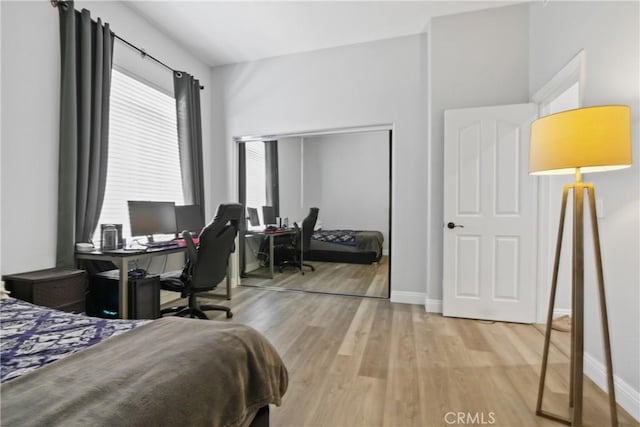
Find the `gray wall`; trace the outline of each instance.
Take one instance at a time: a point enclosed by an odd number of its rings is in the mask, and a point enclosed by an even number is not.
[[[55,266],[58,159],[57,143],[58,139],[59,68],[58,13],[47,2],[0,2],[2,13],[1,31],[2,79],[2,126],[1,130],[2,170],[1,184],[2,188],[2,274],[11,273]]]
[[[1,1],[1,7],[2,125],[1,135],[2,187],[2,250],[1,273],[5,274],[53,267],[55,263],[57,207],[59,92],[59,66],[60,60],[58,12],[47,1],[29,2]],[[94,18],[99,16],[111,24],[112,30],[126,39],[145,48],[148,52],[176,68],[184,69],[198,77],[205,86],[209,86],[209,68],[175,42],[135,14],[120,2],[81,2],[76,2],[76,8],[88,7]],[[211,99],[210,92],[206,90],[201,93],[207,206],[207,214],[213,215],[220,193],[227,194],[223,181],[213,182],[210,164],[221,161],[216,157],[210,135]],[[128,51],[127,47],[116,42],[115,61],[163,87],[172,80],[171,73]]]
[[[2,239],[2,185],[0,185],[0,273],[4,272],[3,271],[2,266],[2,243],[1,245]],[[0,180],[2,176],[2,150],[0,145]],[[0,103],[0,128],[2,127],[1,102]],[[2,8],[0,5],[0,26],[2,22]],[[0,100],[2,99],[2,86],[0,83]],[[2,44],[2,33],[0,30],[0,47]],[[0,82],[2,81],[2,70],[0,66]],[[0,144],[2,139],[0,135]]]
[[[427,209],[427,167],[427,109],[426,76],[427,52],[426,35],[418,35],[279,57],[229,66],[217,67],[212,70],[212,79],[220,89],[219,110],[224,111],[226,127],[213,138],[227,140],[229,164],[235,165],[236,157],[232,136],[271,134],[392,123],[394,127],[394,171],[392,289],[392,297],[411,297],[413,302],[424,303],[426,284],[427,235],[415,231],[424,229],[424,213]],[[235,166],[229,176],[229,194],[236,195],[237,179]]]
[[[434,217],[430,224],[429,234],[430,246],[428,299],[433,300],[442,300],[442,252],[443,224],[447,221],[443,216],[443,169],[444,111],[448,109],[522,103],[528,102],[528,50],[529,37],[528,5],[522,4],[512,6],[436,18],[432,20],[430,33],[431,37],[431,134],[429,170],[431,198],[429,202]]]
[[[302,138],[296,137],[278,139],[278,155],[280,215],[284,218],[288,218],[290,224],[303,218],[306,214],[303,207],[302,200]]]
[[[604,216],[599,221],[605,279],[609,310],[615,374],[624,382],[618,392],[617,399],[626,399],[627,407],[636,417],[640,417],[640,317],[638,309],[640,298],[640,146],[639,138],[640,96],[640,4],[636,2],[548,2],[545,7],[538,3],[530,4],[530,93],[533,94],[581,50],[585,50],[586,66],[584,90],[584,106],[608,104],[626,104],[632,107],[633,166],[625,170],[587,175],[584,180],[594,182],[598,198],[604,202]],[[595,282],[590,243],[588,238],[585,244],[586,266],[585,270],[586,306],[585,333],[586,369],[594,376],[601,377],[599,370],[603,360]]]
[[[388,132],[380,132],[341,134],[304,138],[304,190],[303,194],[305,210],[312,206],[320,208],[318,220],[323,229],[348,229],[381,231],[384,236],[383,251],[388,251],[389,227],[389,151]]]

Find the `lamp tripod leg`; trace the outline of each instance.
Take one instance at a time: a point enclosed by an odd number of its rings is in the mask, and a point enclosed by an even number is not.
[[[573,348],[572,354],[573,362],[572,380],[573,384],[573,409],[572,426],[578,427],[582,425],[583,391],[583,363],[584,341],[584,230],[583,223],[584,185],[576,183],[574,186],[574,202],[573,259],[573,270],[572,287],[574,294],[574,303],[573,312],[575,329],[572,330]]]
[[[611,421],[611,426],[614,427],[618,426],[616,401],[615,396],[615,389],[613,375],[612,359],[606,302],[601,252],[595,202],[595,190],[593,184],[588,184],[587,187],[591,217],[592,228],[598,284],[600,306],[605,356],[607,371],[607,384],[609,396],[609,400]]]
[[[559,422],[578,427],[582,426],[583,411],[584,331],[584,193],[586,189],[589,200],[589,210],[592,227],[602,326],[609,397],[609,402],[612,427],[618,426],[610,340],[600,243],[595,203],[595,192],[593,184],[586,184],[578,181],[574,184],[564,186],[551,290],[546,329],[536,414]],[[572,258],[572,317],[570,371],[570,407],[573,414],[569,420],[542,410],[542,405],[547,366],[551,332],[551,325],[557,289],[558,272],[569,188],[573,190],[574,205]]]
[[[575,338],[576,324],[575,322],[576,318],[575,314],[576,298],[575,285],[574,287],[572,282],[571,297],[571,326],[570,349],[570,355],[569,388],[569,408],[574,408],[574,391],[575,355]],[[575,246],[572,251],[574,251],[573,258],[575,258]]]
[[[543,397],[548,360],[553,312],[557,290],[557,284],[561,251],[562,247],[562,241],[566,212],[569,186],[565,186],[563,192],[559,225],[557,238],[554,264],[550,295],[545,332],[544,347],[542,357],[542,361],[536,410],[536,414],[542,416],[546,416],[542,410]]]

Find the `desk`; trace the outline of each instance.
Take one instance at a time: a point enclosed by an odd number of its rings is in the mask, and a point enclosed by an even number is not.
[[[250,273],[244,272],[245,277],[253,277],[274,279],[274,239],[278,236],[291,235],[297,232],[293,229],[284,229],[286,230],[270,231],[270,232],[262,230],[260,231],[253,231],[249,230],[244,233],[244,237],[259,235],[268,238],[269,244],[269,269],[270,273],[269,275],[265,275],[254,273]]]
[[[184,253],[188,249],[185,247],[171,247],[167,248],[157,248],[141,252],[102,252],[97,250],[89,252],[75,252],[76,264],[83,260],[90,260],[111,261],[117,266],[120,272],[119,283],[119,310],[123,319],[128,319],[128,280],[129,262],[147,259],[158,256],[164,256],[176,253]],[[227,274],[227,299],[231,300],[231,283]]]

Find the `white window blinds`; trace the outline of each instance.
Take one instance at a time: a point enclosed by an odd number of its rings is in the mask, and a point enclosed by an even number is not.
[[[174,98],[115,69],[112,76],[110,107],[109,148],[106,190],[99,224],[114,223],[123,225],[123,237],[131,238],[127,200],[172,201],[178,204],[183,204],[183,195],[177,133],[176,107]],[[98,224],[94,237],[94,242],[99,242],[100,227]]]
[[[264,224],[261,207],[266,205],[266,173],[265,144],[261,141],[256,142],[249,142],[245,143],[246,162],[246,206],[256,208],[259,214],[261,224]]]

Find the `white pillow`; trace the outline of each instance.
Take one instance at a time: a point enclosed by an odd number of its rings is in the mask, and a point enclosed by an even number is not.
[[[317,220],[315,225],[314,226],[314,231],[318,231],[322,229],[322,224],[320,220]],[[296,222],[301,229],[302,227],[303,220],[301,220]]]
[[[0,300],[8,298],[10,292],[5,289],[4,281],[0,281]]]

